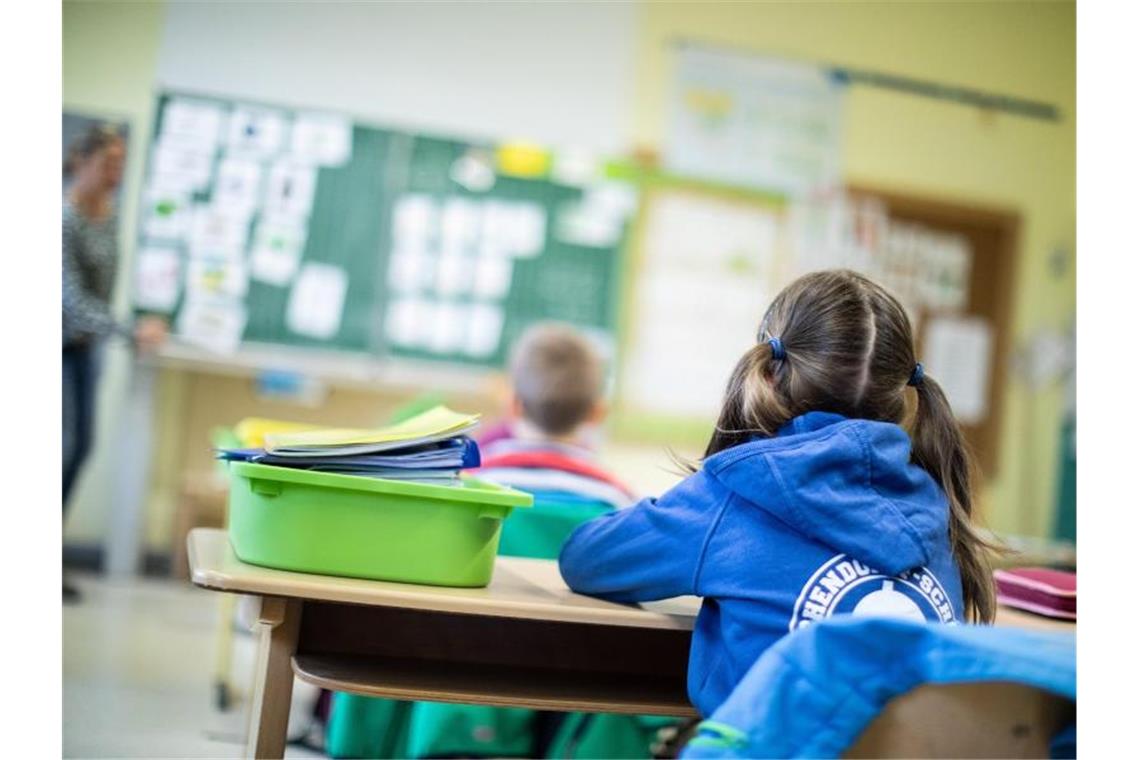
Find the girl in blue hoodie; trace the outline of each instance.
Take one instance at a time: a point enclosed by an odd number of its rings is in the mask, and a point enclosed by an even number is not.
[[[940,386],[917,363],[910,321],[899,302],[875,282],[851,271],[825,271],[804,276],[781,291],[761,322],[758,341],[733,370],[716,426],[700,467],[668,493],[583,524],[568,538],[559,558],[561,574],[572,590],[621,602],[639,602],[690,594],[704,597],[692,639],[688,678],[689,699],[707,717],[723,701],[765,649],[791,630],[837,614],[886,615],[924,621],[992,621],[995,604],[985,544],[971,525],[970,462],[963,437]]]

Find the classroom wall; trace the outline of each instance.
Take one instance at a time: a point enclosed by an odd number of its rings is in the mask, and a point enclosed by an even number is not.
[[[151,120],[153,83],[164,9],[160,3],[114,2],[89,3],[70,0],[63,2],[63,109],[91,115],[126,120],[130,122],[130,144],[121,210],[121,227],[124,232],[134,229],[137,192],[143,169],[143,152]],[[104,535],[113,494],[115,460],[113,442],[121,428],[117,425],[129,379],[127,350],[119,343],[108,346],[97,411],[97,445],[75,492],[65,528],[65,540],[75,543],[100,543]],[[125,312],[128,287],[123,287],[129,274],[133,245],[128,234],[124,234],[119,286],[116,291],[118,307]]]
[[[387,125],[405,125],[423,131],[493,139],[518,138],[556,146],[582,146],[610,153],[624,149],[629,143],[637,7],[629,3],[492,4],[464,2],[422,3],[338,3],[304,2],[286,4],[169,2],[157,77],[166,86],[300,106],[338,110]]]
[[[974,108],[856,86],[850,90],[845,133],[845,173],[850,182],[1011,209],[1022,215],[1021,257],[1015,283],[1013,331],[1015,348],[1043,328],[1066,330],[1075,320],[1075,4],[1071,2],[1005,3],[773,3],[645,3],[638,31],[636,98],[632,103],[635,139],[648,146],[659,145],[664,129],[673,40],[687,39],[741,47],[759,52],[876,70],[1050,102],[1063,110],[1060,124],[986,113]],[[1012,372],[1006,391],[1000,472],[982,493],[988,520],[992,528],[1036,536],[1047,536],[1052,528],[1064,389],[1060,383],[1035,391]]]
[[[1038,328],[1067,328],[1074,315],[1075,175],[1075,25],[1073,4],[676,3],[539,5],[436,4],[64,3],[65,104],[90,104],[131,114],[146,134],[153,91],[159,84],[299,105],[341,109],[368,119],[473,136],[527,138],[555,145],[571,141],[602,148],[660,144],[670,66],[670,41],[680,38],[742,46],[762,52],[882,70],[1054,102],[1066,115],[1059,126],[906,96],[855,88],[850,93],[845,149],[848,179],[856,182],[1013,209],[1023,215],[1021,259],[1016,286],[1014,341],[1026,341]],[[984,491],[990,522],[996,528],[1038,535],[1049,533],[1063,393],[1058,386],[1034,391],[1010,375],[999,477]],[[309,411],[265,404],[252,395],[249,380],[167,371],[160,382],[157,478],[148,507],[147,544],[165,549],[179,472],[186,463],[209,464],[201,437],[212,423],[209,410],[308,417]],[[110,488],[105,451],[82,486],[67,536],[81,538],[100,534]],[[646,488],[672,480],[661,448],[615,443],[608,452],[615,465],[628,468]],[[406,396],[346,389],[333,397],[327,412],[337,419],[372,419]],[[467,401],[489,410],[492,398],[484,394]],[[131,218],[125,217],[125,247],[130,250]]]

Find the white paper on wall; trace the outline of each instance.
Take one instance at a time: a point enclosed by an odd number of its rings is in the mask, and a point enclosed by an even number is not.
[[[144,220],[143,228],[145,236],[151,240],[172,241],[181,241],[189,234],[193,208],[189,191],[182,187],[166,188],[152,185],[146,192],[142,212]]]
[[[663,148],[663,165],[674,173],[779,191],[792,197],[840,184],[845,86],[835,80],[826,66],[732,51],[687,45],[676,48],[666,133]]]
[[[431,352],[443,355],[455,353],[461,350],[465,342],[468,326],[468,307],[454,302],[438,302],[435,306],[431,324],[431,331],[428,343],[428,348]]]
[[[583,187],[595,181],[600,173],[600,162],[592,151],[579,148],[560,149],[554,153],[551,169],[551,179],[555,182],[565,185]]]
[[[513,264],[511,259],[502,257],[481,257],[476,260],[472,291],[476,297],[486,299],[503,299],[509,293],[512,276]]]
[[[288,123],[284,114],[276,110],[250,106],[237,106],[230,115],[227,133],[227,148],[231,153],[258,159],[267,159],[276,156],[284,150]]]
[[[449,171],[449,177],[455,182],[470,191],[479,193],[488,191],[494,186],[496,179],[492,158],[481,151],[472,150],[454,161]]]
[[[472,284],[474,265],[474,258],[466,255],[445,255],[439,257],[435,280],[435,290],[438,295],[446,297],[459,295],[469,292]]]
[[[245,262],[238,259],[191,257],[187,264],[186,286],[188,294],[194,297],[222,297],[234,299],[244,298],[248,290],[248,271]]]
[[[176,304],[181,288],[181,256],[176,249],[165,247],[145,247],[139,250],[135,270],[134,304],[139,309],[163,312],[170,312]]]
[[[291,290],[286,312],[286,323],[289,329],[298,334],[326,340],[335,336],[340,328],[348,282],[347,276],[343,268],[323,263],[308,263],[303,265]]]
[[[212,204],[217,208],[247,215],[256,207],[261,196],[262,169],[259,163],[250,159],[228,157],[219,164],[218,171],[213,190]]]
[[[512,202],[495,200],[486,202],[484,209],[481,249],[484,253],[497,253],[522,258],[530,258],[540,255],[544,249],[546,229],[546,212],[539,204],[530,202]]]
[[[268,284],[279,286],[287,285],[295,275],[304,250],[307,232],[306,225],[295,217],[277,217],[263,216],[259,221],[255,234],[250,264],[252,277]]]
[[[419,253],[426,252],[432,244],[433,229],[439,212],[437,204],[431,197],[419,194],[407,194],[398,199],[393,208],[393,248],[400,252]]]
[[[297,117],[293,124],[290,141],[291,154],[297,162],[332,167],[344,165],[350,158],[352,149],[352,123],[344,117],[331,114],[304,114]]]
[[[943,318],[930,318],[925,331],[922,363],[926,373],[935,379],[942,388],[957,419],[964,424],[978,424],[987,417],[993,342],[993,333],[988,323],[982,318]]]
[[[416,293],[430,286],[435,277],[438,257],[416,251],[405,251],[397,250],[392,253],[388,267],[388,287],[393,291],[399,293]]]
[[[187,300],[180,311],[176,328],[176,335],[182,340],[210,351],[222,354],[232,354],[239,348],[246,323],[247,313],[242,302],[222,298],[194,297]]]
[[[440,222],[440,251],[446,254],[456,255],[474,251],[478,242],[482,226],[483,209],[481,204],[462,198],[451,198],[444,203]]]
[[[306,217],[310,214],[316,190],[317,175],[314,167],[283,160],[273,164],[267,177],[264,205],[265,213],[276,216]]]
[[[189,251],[193,258],[221,258],[237,260],[242,258],[247,243],[249,223],[248,217],[238,209],[219,209],[211,205],[196,205],[192,211]]]
[[[557,239],[568,244],[586,247],[607,247],[615,245],[620,239],[623,227],[618,219],[601,208],[580,202],[562,204],[557,213],[554,234]]]
[[[479,358],[490,356],[498,349],[501,338],[504,319],[503,309],[495,305],[477,303],[470,306],[464,350],[467,355]]]
[[[173,98],[166,103],[161,117],[161,135],[186,144],[193,144],[208,152],[212,152],[216,147],[220,138],[225,113],[222,107],[216,104],[184,98]]]
[[[648,210],[645,238],[645,258],[634,301],[634,336],[625,360],[623,386],[629,403],[642,410],[672,415],[709,417],[715,415],[733,366],[755,341],[755,333],[770,298],[774,212],[726,200],[668,191],[656,194]]]
[[[194,147],[163,141],[156,145],[153,152],[150,185],[168,188],[179,188],[189,191],[195,191],[203,189],[209,184],[213,170],[213,154]]]
[[[435,307],[433,303],[417,297],[405,297],[392,300],[387,311],[385,323],[385,331],[389,341],[395,345],[406,348],[426,347],[431,338],[431,332],[434,322]]]

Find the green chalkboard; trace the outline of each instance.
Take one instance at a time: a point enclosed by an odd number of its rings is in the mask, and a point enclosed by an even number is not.
[[[597,176],[552,179],[553,159],[526,177],[501,165],[499,146],[366,125],[338,116],[184,93],[160,94],[141,206],[136,309],[169,313],[176,333],[193,342],[212,324],[230,337],[233,351],[242,343],[278,344],[485,366],[501,366],[512,339],[534,321],[557,320],[575,323],[612,348],[615,329],[620,262],[636,200],[632,187]],[[262,225],[276,223],[281,211],[270,211],[276,167],[300,162],[316,180],[310,203],[291,210],[287,221],[302,230],[291,274],[259,277],[255,249],[267,239]],[[299,328],[290,304],[302,272],[316,265],[329,265],[344,289],[335,326]],[[296,158],[299,143],[290,132],[315,121],[339,126],[349,149],[332,159]],[[239,220],[223,254],[204,247],[195,218],[214,213]],[[235,162],[249,168],[246,199],[238,204],[221,186]],[[210,277],[202,276],[202,256],[220,261]],[[226,315],[241,314],[239,327],[224,328]],[[223,316],[202,322],[203,305]],[[179,279],[176,296],[167,280]]]

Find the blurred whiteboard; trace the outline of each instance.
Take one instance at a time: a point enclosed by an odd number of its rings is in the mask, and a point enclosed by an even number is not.
[[[675,75],[671,90],[664,158],[667,168],[676,173],[797,195],[837,185],[840,177],[844,94],[845,88],[822,67],[775,58],[683,45],[675,49]]]
[[[759,322],[773,293],[770,284],[780,219],[775,212],[756,205],[672,191],[661,191],[650,196],[646,216],[641,268],[637,275],[632,338],[625,365],[622,396],[627,405],[640,411],[682,417],[716,416],[728,378],[737,361],[754,343]]]

